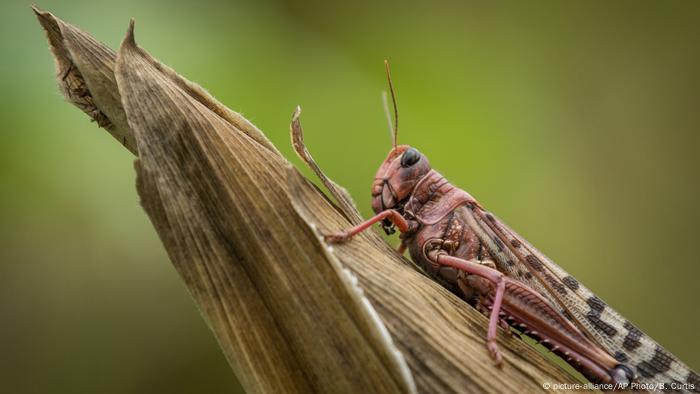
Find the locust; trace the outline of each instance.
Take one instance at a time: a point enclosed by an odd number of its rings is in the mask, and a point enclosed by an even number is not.
[[[486,346],[496,365],[501,365],[502,359],[497,342],[498,327],[531,337],[562,358],[593,382],[614,384],[616,388],[653,389],[686,392],[700,392],[700,378],[696,373],[614,310],[560,267],[505,224],[468,193],[452,184],[431,167],[427,157],[410,145],[398,145],[398,109],[388,64],[385,60],[386,73],[393,104],[393,123],[389,112],[385,94],[385,107],[392,137],[392,148],[378,170],[371,187],[372,208],[376,215],[357,226],[324,237],[330,243],[348,242],[354,236],[380,222],[387,235],[399,230],[401,243],[397,251],[402,255],[407,249],[413,261],[431,277],[489,317]]]

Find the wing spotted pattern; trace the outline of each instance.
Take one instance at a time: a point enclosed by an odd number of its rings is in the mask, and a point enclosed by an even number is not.
[[[520,280],[543,295],[556,306],[588,335],[618,360],[635,369],[641,383],[656,384],[663,383],[669,391],[672,384],[686,384],[695,386],[692,390],[674,390],[682,392],[700,392],[700,378],[696,373],[601,300],[588,289],[493,215],[477,206],[471,206],[464,218],[467,224],[473,228],[477,235],[488,247],[495,259],[497,268],[511,277]]]

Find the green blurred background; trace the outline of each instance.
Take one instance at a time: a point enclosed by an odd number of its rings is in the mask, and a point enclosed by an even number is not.
[[[391,59],[400,112],[401,142],[417,145],[446,177],[469,192],[614,307],[695,369],[700,368],[698,284],[699,163],[700,101],[700,2],[628,2],[464,3],[412,1],[390,3],[361,0],[350,2],[199,2],[130,0],[118,2],[86,1],[41,1],[39,5],[117,48],[131,16],[137,19],[137,39],[144,48],[255,122],[283,152],[299,164],[289,145],[288,124],[295,104],[303,105],[307,145],[328,174],[349,189],[365,214],[369,215],[369,186],[390,145],[379,94],[385,87],[382,59]],[[134,186],[133,157],[80,111],[63,101],[54,83],[54,66],[45,40],[27,2],[5,1],[0,7],[0,82],[2,117],[0,150],[0,380],[3,393],[104,393],[231,393],[241,389],[170,263],[138,201]]]

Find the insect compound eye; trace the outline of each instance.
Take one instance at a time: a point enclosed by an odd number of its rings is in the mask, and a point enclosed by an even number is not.
[[[414,148],[408,148],[403,154],[401,158],[401,166],[404,167],[409,167],[413,165],[417,162],[418,162],[421,156],[420,152]]]

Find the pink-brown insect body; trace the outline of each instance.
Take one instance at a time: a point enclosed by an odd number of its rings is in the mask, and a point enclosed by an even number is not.
[[[483,234],[478,234],[470,223],[474,221],[474,209],[482,210],[478,202],[466,192],[453,186],[442,176],[431,168],[427,158],[408,145],[400,145],[393,149],[379,168],[372,187],[372,206],[377,215],[393,208],[403,217],[407,224],[401,233],[402,247],[407,247],[413,260],[435,279],[450,290],[488,314],[493,306],[496,287],[493,282],[451,266],[439,262],[438,255],[452,256],[467,261],[475,261],[493,268],[499,268],[492,258],[503,245],[485,241]],[[609,383],[628,383],[633,377],[631,370],[617,361],[588,338],[543,296],[525,284],[509,277],[504,277],[505,287],[499,313],[501,321],[534,338],[558,354],[593,381]],[[388,234],[393,232],[393,223],[384,218],[383,225]]]

